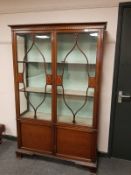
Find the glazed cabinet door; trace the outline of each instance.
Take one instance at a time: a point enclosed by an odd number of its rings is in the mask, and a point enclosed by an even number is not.
[[[96,129],[96,99],[97,101],[96,93],[97,89],[96,87],[97,67],[98,49],[99,45],[98,42],[99,34],[99,30],[89,30],[84,29],[80,31],[77,30],[72,32],[58,32],[57,35],[57,97],[57,130],[56,128],[57,136],[57,154],[60,156],[65,156],[69,158],[82,159],[92,159],[94,158],[96,142],[96,132],[91,129]]]
[[[35,33],[17,32],[15,36],[15,40],[16,48],[15,52],[16,60],[15,58],[16,72],[16,78],[17,100],[18,109],[17,112],[17,119],[21,122],[17,125],[19,126],[21,140],[20,143],[20,147],[32,150],[43,152],[52,152],[52,94],[52,62],[51,39],[51,33],[42,33],[44,32]]]

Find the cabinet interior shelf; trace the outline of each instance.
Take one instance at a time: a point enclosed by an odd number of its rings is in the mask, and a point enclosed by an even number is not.
[[[21,91],[19,92],[25,92],[40,93],[45,93],[44,88],[29,87],[27,87],[25,88],[18,89]],[[64,90],[65,94],[65,95],[76,96],[86,96],[85,91],[73,90]],[[58,95],[62,95],[63,94],[61,89],[58,89],[57,92]],[[46,93],[51,94],[51,87],[49,90],[48,87]],[[94,98],[93,97],[93,93],[91,93],[87,96],[90,97]]]
[[[51,121],[51,114],[44,113],[40,112],[37,112],[37,119],[44,119],[49,121],[50,119]],[[23,113],[19,115],[23,118],[29,118],[33,119],[34,117],[34,112],[30,111],[28,112],[27,112],[23,114]]]
[[[74,124],[80,124],[91,127],[92,125],[92,118],[90,117],[91,118],[87,117],[83,117],[77,116],[76,119],[76,123]],[[72,116],[62,115],[58,115],[57,117],[57,121],[59,122],[66,123],[72,123],[73,118]],[[51,121],[51,114],[39,112],[37,112],[37,119],[40,120],[44,120]],[[28,112],[27,112],[23,114],[19,115],[23,118],[28,118],[33,119],[34,117],[34,112],[30,111]]]
[[[76,123],[74,124],[84,125],[90,127],[92,126],[92,118],[90,117],[91,118],[84,117],[76,116]],[[58,120],[57,118],[58,122],[68,123],[72,123],[72,116],[67,116],[61,115],[63,116],[58,115]]]
[[[75,62],[77,63],[69,62],[64,62],[66,63],[61,62],[57,62],[57,64],[63,64],[76,65],[87,65],[93,67],[97,66],[95,65],[97,64],[91,64],[83,63]],[[34,61],[17,61],[17,63],[23,63],[27,64],[31,63],[34,64],[32,63],[37,64],[44,64],[44,62]],[[53,64],[50,62],[45,62],[45,64]]]

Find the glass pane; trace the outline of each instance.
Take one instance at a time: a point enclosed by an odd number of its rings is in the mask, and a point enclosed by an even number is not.
[[[84,32],[82,33],[59,33],[57,37],[58,42],[57,49],[58,56],[57,63],[57,75],[62,78],[61,79],[61,83],[57,88],[58,99],[57,100],[57,119],[59,122],[74,123],[80,125],[92,126],[93,122],[93,115],[94,93],[94,88],[91,88],[88,86],[90,77],[95,77],[96,59],[97,39],[97,32],[93,32],[96,33],[93,37],[91,32]]]
[[[51,120],[51,87],[46,81],[47,74],[48,76],[52,73],[51,70],[51,35],[48,33],[43,34],[39,33],[41,34],[23,34],[17,35],[17,50],[18,72],[19,79],[20,100],[20,111],[21,117],[34,118],[46,120]]]
[[[75,123],[81,125],[92,126],[92,122],[93,104],[93,96],[91,96],[93,92],[91,88],[88,94],[90,93],[91,94],[89,95],[85,103],[85,97],[85,95],[81,93],[83,92],[78,91],[70,92],[65,90],[65,95],[64,99],[62,93],[62,87],[61,90],[61,94],[60,92],[60,88],[59,86],[57,101],[57,113],[58,121],[60,122],[73,123],[73,116],[72,112],[73,111],[74,113],[78,112],[77,113],[75,116]],[[82,105],[84,107],[80,110],[81,111],[78,111]],[[71,110],[66,106],[68,105],[72,110],[71,112]]]
[[[64,33],[59,33],[57,38],[58,42],[58,55],[57,62],[59,63],[63,63],[63,61],[66,65],[66,63],[83,64],[87,64],[88,62],[88,69],[90,76],[95,76],[96,57],[98,34],[97,32],[84,32],[82,33],[68,33],[62,34]]]
[[[35,119],[33,118],[44,120],[42,119],[47,120],[51,120],[51,94],[46,94],[46,96],[45,98],[45,94],[39,93],[24,92],[20,92],[20,111],[21,117],[26,118],[30,118]]]
[[[28,85],[27,86],[29,87],[44,88],[46,84],[46,76],[47,74],[45,72],[45,67],[44,63],[37,62],[33,63],[34,62],[30,62],[26,63],[18,63],[18,72],[23,74],[25,86],[26,85],[28,81]],[[49,73],[50,72],[49,74],[51,74],[51,68],[51,64],[47,64],[46,69],[46,71],[47,69]]]
[[[44,58],[45,60],[45,61],[50,63],[51,61],[51,35],[47,33],[43,34],[21,34],[17,35],[17,60],[20,61],[25,61],[27,60],[29,62],[43,62]]]

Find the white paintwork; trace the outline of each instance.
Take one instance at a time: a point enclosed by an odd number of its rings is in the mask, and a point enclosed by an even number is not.
[[[120,1],[121,2],[125,2],[128,0],[36,0],[21,0],[23,1],[15,0],[5,0],[3,1],[1,0],[0,5],[0,13],[12,13],[27,12],[31,12],[38,11],[38,12],[42,11],[46,11],[63,10],[81,9],[96,8],[102,8],[117,7]]]
[[[8,26],[10,24],[14,24],[49,23],[60,23],[81,22],[98,22],[107,21],[107,29],[105,41],[104,47],[105,45],[104,59],[102,73],[103,71],[102,82],[101,98],[100,107],[100,118],[99,127],[100,125],[99,134],[99,141],[98,148],[100,151],[107,152],[108,146],[109,125],[110,117],[110,109],[111,99],[112,83],[113,69],[114,59],[114,55],[116,36],[117,16],[118,10],[117,6],[112,8],[101,8],[73,10],[65,10],[53,11],[37,12],[10,14],[0,14],[0,51],[1,55],[0,74],[0,98],[1,96],[0,105],[0,123],[4,123],[7,129],[6,134],[12,135],[16,136],[16,131],[15,108],[15,99],[14,95],[13,76],[12,52],[11,49],[11,32]],[[65,1],[60,1],[63,2]]]

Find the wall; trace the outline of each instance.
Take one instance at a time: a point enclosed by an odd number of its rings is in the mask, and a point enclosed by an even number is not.
[[[117,6],[112,8],[102,8],[78,10],[53,11],[39,12],[22,13],[10,14],[0,14],[0,51],[1,55],[0,74],[0,98],[1,96],[0,104],[1,108],[0,113],[0,123],[4,123],[7,129],[6,134],[16,136],[15,107],[13,73],[12,55],[11,38],[11,32],[8,26],[10,24],[19,24],[40,23],[53,23],[86,22],[100,22],[107,21],[107,30],[105,40],[104,55],[104,59],[102,73],[103,73],[102,78],[101,98],[100,105],[100,113],[99,132],[98,147],[99,151],[107,152],[108,146],[109,125],[110,117],[111,96],[112,86],[113,67],[114,61],[114,53],[116,36],[117,16],[118,10]]]

